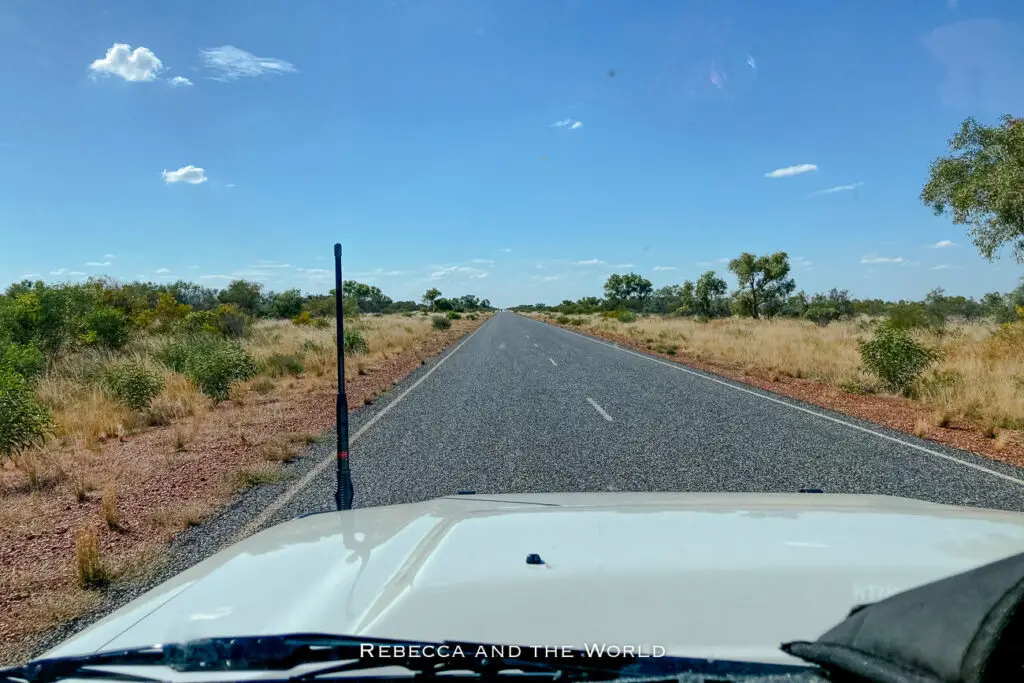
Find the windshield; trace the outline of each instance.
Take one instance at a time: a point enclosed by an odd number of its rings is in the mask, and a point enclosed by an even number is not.
[[[259,633],[365,633],[406,639],[663,647],[668,655],[793,663],[778,644],[816,638],[857,606],[1024,551],[1024,190],[1024,4],[998,0],[638,2],[626,0],[273,0],[126,4],[32,0],[0,5],[0,83],[6,100],[0,123],[0,664],[37,656],[219,551],[272,530],[200,569],[182,595],[164,586],[159,611],[129,612],[89,636],[87,650]],[[473,627],[473,613],[498,599],[508,618]],[[622,598],[562,597],[577,586]],[[535,622],[528,611],[540,603],[560,615]],[[654,608],[680,616],[646,621]]]

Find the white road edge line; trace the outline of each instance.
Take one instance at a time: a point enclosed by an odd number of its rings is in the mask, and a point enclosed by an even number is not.
[[[295,484],[284,492],[263,510],[261,514],[248,524],[235,539],[239,540],[252,534],[285,505],[293,499],[297,493],[323,472],[328,466],[333,464],[336,458],[336,454],[332,453],[309,471]],[[424,375],[378,412],[371,417],[350,439],[350,446],[358,441],[364,433],[421,384],[436,370],[449,359],[481,329],[491,320],[489,320],[475,330],[446,355],[428,370]]]
[[[1024,480],[989,468],[894,437],[856,424],[772,397],[757,392],[704,374],[683,366],[658,359],[576,332],[552,325],[551,327],[609,347],[724,386],[786,407],[798,411],[802,412],[914,449],[923,453],[967,467],[1024,487]],[[534,321],[540,324],[547,324],[540,321]]]
[[[549,358],[549,362],[550,361],[552,365],[557,367],[557,363],[551,358]]]
[[[591,397],[586,397],[586,401],[605,419],[610,422],[614,421],[612,417],[597,403]]]

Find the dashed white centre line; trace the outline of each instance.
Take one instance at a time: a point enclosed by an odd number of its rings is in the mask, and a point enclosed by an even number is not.
[[[534,342],[533,346],[539,348],[539,344],[535,343]]]
[[[612,417],[597,403],[590,397],[586,397],[586,401],[605,419],[610,422],[614,421]]]
[[[557,367],[557,363],[551,358],[549,358],[549,362],[550,361],[552,365]]]

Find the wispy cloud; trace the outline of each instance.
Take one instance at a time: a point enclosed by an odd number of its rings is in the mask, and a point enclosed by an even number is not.
[[[24,274],[19,277],[19,280],[22,280],[36,278],[40,277],[40,273],[27,273],[29,274]]]
[[[930,269],[935,270],[960,269],[961,266],[946,264],[939,264],[931,267]]]
[[[605,261],[596,258],[594,259],[574,261],[574,265],[602,265],[606,263]]]
[[[170,269],[161,267],[155,270],[155,273],[160,274],[167,274],[171,272]]]
[[[755,59],[752,55],[748,55],[746,62],[751,68],[752,69],[756,70],[757,66],[757,64]]]
[[[835,186],[833,187],[815,192],[816,195],[829,194],[847,191],[851,191],[865,184],[861,181],[852,184]]]
[[[303,273],[311,275],[315,275],[326,274],[330,273],[331,271],[327,269],[313,268],[297,268],[296,270]]]
[[[499,250],[505,253],[509,253],[512,252],[512,249],[506,247]]]
[[[930,245],[926,248],[931,248],[935,249],[946,248],[957,246],[953,241],[949,240],[942,240]]]
[[[260,269],[269,268],[280,269],[291,268],[291,264],[274,261],[258,260],[254,264],[247,266],[250,268]]]
[[[229,45],[219,47],[200,50],[200,57],[203,64],[217,74],[211,79],[221,81],[232,81],[242,77],[255,77],[267,74],[280,74],[293,73],[298,70],[289,62],[275,58],[259,57],[253,54]]]
[[[103,259],[112,259],[116,258],[116,254],[108,253],[103,255]]]
[[[54,271],[50,271],[49,275],[59,276],[68,273],[68,269],[64,268],[59,269]]]
[[[198,279],[209,280],[231,280],[235,278],[231,275],[215,274],[207,274],[205,275],[200,275]]]
[[[797,268],[812,269],[815,263],[803,257],[793,257],[792,262],[793,266]]]
[[[631,263],[624,263],[620,264],[616,264],[612,267],[617,268],[631,268],[635,267],[635,264]]]
[[[174,87],[184,87],[191,86],[194,84],[188,78],[180,76],[176,76],[167,80],[169,84]]]
[[[540,282],[551,282],[561,280],[566,276],[563,274],[558,274],[556,275],[552,275],[534,276],[530,279]]]
[[[93,261],[87,262],[83,265],[90,267],[106,267],[112,265],[112,262],[108,260],[100,262],[101,261]]]
[[[72,276],[76,276],[78,277],[87,275],[87,273],[80,271],[70,271],[68,274]]]
[[[471,262],[480,264],[495,265],[496,262],[494,260],[490,259],[476,258],[478,259],[472,259]]]
[[[583,122],[569,118],[554,122],[551,126],[554,127],[563,128],[571,130],[579,129],[583,126]]]
[[[482,279],[489,276],[489,272],[482,269],[465,266],[445,266],[433,272],[429,275],[429,279],[434,280],[444,279],[452,275],[463,275],[475,279]]]
[[[859,263],[866,264],[902,263],[907,262],[904,257],[864,256]]]
[[[774,178],[786,177],[805,173],[817,170],[817,165],[813,164],[802,164],[776,169],[765,174],[765,177]]]
[[[173,171],[162,170],[162,176],[165,182],[169,184],[174,183],[200,184],[207,181],[205,169],[193,166],[192,164]]]
[[[140,46],[133,51],[129,45],[117,43],[108,49],[104,57],[93,61],[88,68],[97,76],[117,76],[129,82],[142,82],[154,80],[163,68],[162,62],[150,49]]]
[[[674,266],[654,266],[653,269],[655,271],[669,271],[674,270],[677,268]]]
[[[695,264],[701,267],[708,267],[712,266],[712,262],[708,261],[699,261]]]

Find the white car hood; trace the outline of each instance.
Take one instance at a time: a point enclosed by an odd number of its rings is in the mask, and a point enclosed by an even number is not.
[[[580,647],[586,644],[661,646],[671,655],[788,663],[795,661],[777,648],[786,640],[813,640],[846,617],[852,607],[1024,551],[1024,514],[938,505],[894,497],[809,494],[655,494],[597,493],[446,497],[421,503],[315,515],[277,525],[215,555],[156,588],[46,654],[60,656],[206,637],[311,632],[436,641],[441,640]],[[526,557],[538,553],[545,564],[528,565]]]

